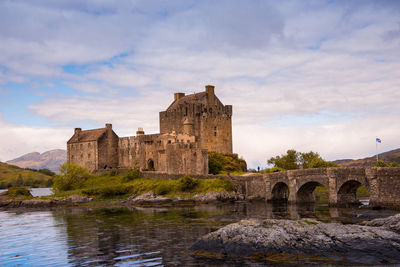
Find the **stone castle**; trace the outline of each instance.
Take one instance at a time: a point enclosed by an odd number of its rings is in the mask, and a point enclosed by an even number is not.
[[[84,131],[80,128],[75,128],[74,134],[67,143],[67,157],[69,163],[73,162],[85,167],[92,171],[114,168],[136,168],[142,171],[154,171],[171,174],[208,174],[208,151],[215,151],[221,153],[232,153],[232,105],[223,105],[215,95],[213,85],[207,85],[204,92],[187,95],[183,93],[174,93],[174,100],[166,110],[159,113],[160,127],[160,134],[145,134],[142,128],[137,129],[136,136],[120,137],[112,130],[112,125],[108,124],[103,128]]]

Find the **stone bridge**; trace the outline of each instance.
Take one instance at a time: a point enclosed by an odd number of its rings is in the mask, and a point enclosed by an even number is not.
[[[238,186],[240,191],[248,198],[262,198],[270,201],[279,200],[286,200],[292,203],[307,203],[315,201],[313,192],[317,185],[324,185],[329,191],[329,204],[332,206],[339,206],[357,203],[356,191],[362,184],[366,187],[370,194],[370,205],[374,207],[385,207],[400,208],[400,168],[373,167],[369,168],[355,167],[337,167],[335,168],[326,168],[295,170],[251,176],[236,176],[232,178]]]

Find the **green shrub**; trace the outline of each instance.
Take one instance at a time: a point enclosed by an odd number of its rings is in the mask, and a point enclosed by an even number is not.
[[[184,176],[178,180],[178,184],[180,191],[185,192],[193,190],[199,183],[199,181],[198,180],[186,175],[187,176]]]
[[[224,154],[213,151],[209,153],[209,173],[214,175],[217,174],[221,173],[222,171],[229,172],[246,172],[247,170],[247,165],[245,160],[241,158],[239,158],[238,154],[232,153],[224,153]]]
[[[131,169],[127,170],[123,176],[123,182],[127,182],[132,181],[135,179],[137,179],[141,178],[141,175],[139,170],[137,169]]]
[[[81,187],[83,182],[87,180],[91,176],[88,170],[85,168],[73,163],[65,163],[60,166],[60,174],[54,176],[53,181],[53,188],[55,192],[65,191],[77,189]]]
[[[388,167],[388,163],[387,165],[383,160],[379,160],[373,165],[376,167]]]
[[[399,163],[398,163],[394,161],[390,163],[389,162],[389,167],[400,167]]]
[[[160,184],[154,189],[154,193],[157,195],[165,195],[169,193],[173,190],[173,186],[166,183],[162,183]]]
[[[114,169],[112,171],[111,169],[108,173],[108,176],[112,176],[110,177],[118,175],[118,171]]]
[[[18,197],[32,197],[32,196],[29,190],[23,187],[11,187],[13,188],[9,188],[6,194],[8,194],[6,195],[13,198]]]
[[[98,196],[103,198],[107,198],[117,196],[124,195],[128,193],[129,191],[128,187],[127,187],[123,185],[108,185],[106,186],[101,186],[97,187],[89,188],[82,190],[82,193],[89,196]]]

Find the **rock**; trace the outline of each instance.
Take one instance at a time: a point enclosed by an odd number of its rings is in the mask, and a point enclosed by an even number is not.
[[[205,194],[201,193],[194,196],[193,199],[200,202],[212,202],[221,201],[225,202],[230,201],[243,200],[244,198],[245,197],[241,194],[233,192],[208,192]]]
[[[125,201],[129,204],[138,205],[148,205],[165,204],[173,201],[170,198],[159,196],[153,193],[154,192],[149,192],[138,196],[134,195],[127,199],[129,200]]]
[[[62,201],[67,202],[69,202],[73,204],[85,203],[89,202],[93,200],[92,198],[84,197],[86,196],[76,195],[71,195],[66,198],[62,199]]]
[[[338,223],[324,223],[309,219],[304,219],[295,221],[267,219],[268,220],[243,220],[237,223],[228,225],[199,239],[190,249],[195,255],[220,255],[232,257],[257,257],[258,259],[297,263],[315,263],[320,261],[371,264],[400,263],[400,234],[388,229],[363,225],[345,225]],[[400,221],[400,216],[392,221]]]
[[[386,228],[400,233],[400,214],[396,214],[396,215],[385,218],[381,218],[375,219],[361,223],[362,225],[378,227]]]

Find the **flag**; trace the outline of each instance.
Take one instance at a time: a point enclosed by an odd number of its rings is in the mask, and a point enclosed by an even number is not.
[[[380,138],[376,138],[376,142],[381,143],[381,139]]]

